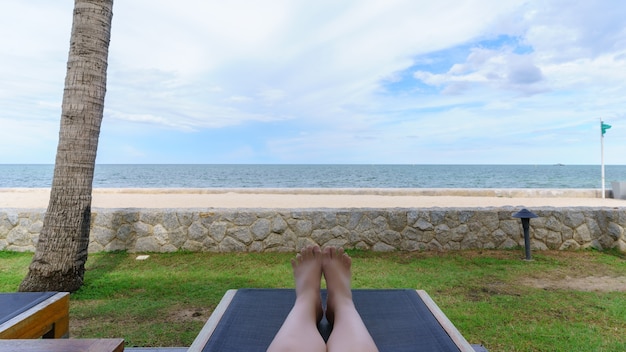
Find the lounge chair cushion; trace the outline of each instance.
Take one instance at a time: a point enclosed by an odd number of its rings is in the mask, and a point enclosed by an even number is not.
[[[446,351],[459,351],[459,349],[445,331],[415,290],[407,289],[353,290],[353,300],[358,311],[381,352],[388,351],[398,352],[409,351],[425,352]],[[224,314],[211,337],[204,347],[203,351],[265,351],[284,321],[295,301],[295,291],[291,289],[239,289]],[[324,318],[318,327],[325,340],[331,330]],[[324,300],[325,290],[322,294]]]

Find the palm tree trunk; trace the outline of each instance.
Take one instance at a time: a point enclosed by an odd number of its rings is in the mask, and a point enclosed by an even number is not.
[[[112,14],[113,0],[75,0],[74,14],[62,107],[62,112],[58,145],[50,199],[34,257],[29,267],[29,272],[19,287],[20,291],[66,291],[73,292],[82,287],[89,240],[92,184],[99,136],[103,113],[106,88],[106,76]]]

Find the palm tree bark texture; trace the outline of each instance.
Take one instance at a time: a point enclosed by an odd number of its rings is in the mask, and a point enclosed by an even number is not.
[[[62,291],[73,292],[82,287],[88,251],[91,211],[92,186],[100,128],[103,116],[112,14],[113,0],[75,0],[71,36],[62,106],[62,112],[58,144],[50,198],[34,256],[27,275],[19,287],[19,291]]]

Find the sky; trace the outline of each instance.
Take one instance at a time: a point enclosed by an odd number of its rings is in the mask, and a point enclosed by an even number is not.
[[[115,0],[109,52],[107,92],[96,163],[221,164],[601,164],[626,165],[626,2],[619,0],[506,0],[315,0],[220,1],[214,0]],[[72,0],[2,0],[0,10],[0,164],[54,163],[57,144],[73,7]],[[601,139],[600,120],[612,126]]]

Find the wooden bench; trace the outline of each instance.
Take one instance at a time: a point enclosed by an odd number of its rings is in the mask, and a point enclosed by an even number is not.
[[[0,339],[37,339],[41,338],[52,339],[69,337],[69,293],[65,292],[21,292],[19,293],[0,293]]]

